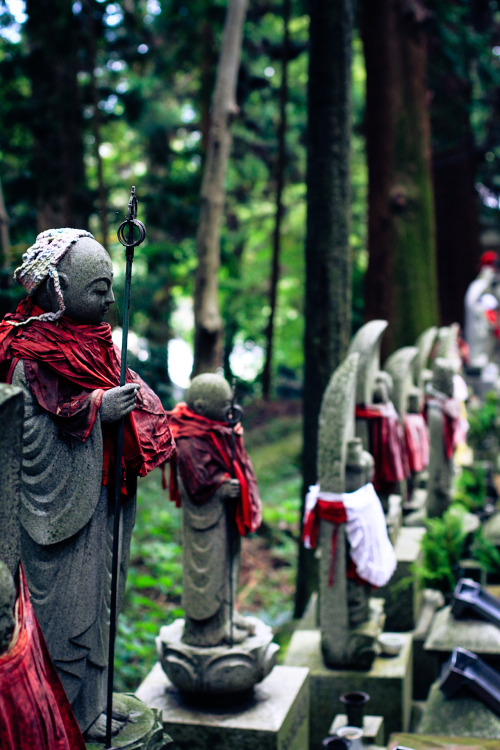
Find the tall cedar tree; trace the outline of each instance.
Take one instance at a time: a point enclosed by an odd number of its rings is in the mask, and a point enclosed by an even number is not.
[[[471,122],[473,84],[471,78],[472,67],[477,64],[477,57],[471,47],[467,24],[472,24],[476,36],[486,21],[479,9],[485,2],[472,2],[467,9],[461,0],[433,0],[428,4],[433,13],[429,50],[429,76],[432,92],[431,115],[436,224],[437,254],[441,324],[446,325],[463,321],[463,301],[468,285],[476,275],[480,251],[479,243],[478,198],[475,189],[478,159]],[[456,40],[453,46],[451,40]]]
[[[39,231],[56,226],[71,226],[86,228],[91,207],[85,184],[82,105],[77,78],[81,45],[79,22],[72,12],[72,4],[64,0],[27,0],[26,7],[28,18],[25,26],[29,49],[27,69],[31,84],[30,124],[34,140],[32,160],[32,174],[36,187],[37,218]]]
[[[198,266],[196,271],[194,308],[195,316],[195,331],[193,376],[205,372],[214,372],[222,363],[222,321],[219,310],[218,291],[218,275],[220,264],[220,225],[223,213],[225,194],[225,179],[231,144],[230,122],[237,112],[236,95],[237,76],[240,60],[242,36],[247,4],[247,0],[229,0],[218,67],[209,128],[207,151],[201,190],[201,205],[197,241]]]
[[[351,313],[351,262],[349,244],[350,210],[350,175],[349,170],[351,123],[351,52],[353,17],[353,0],[313,0],[310,4],[310,49],[308,95],[306,256],[303,427],[303,494],[316,481],[317,431],[322,397],[329,379],[345,355],[350,335]],[[316,582],[315,564],[311,553],[300,546],[295,609],[296,616],[301,616]]]
[[[382,318],[388,320],[389,326],[384,341],[386,354],[403,345],[412,344],[423,330],[438,322],[438,312],[434,212],[430,162],[430,129],[426,80],[427,66],[427,27],[429,15],[421,0],[362,0],[361,25],[367,76],[365,127],[369,180],[368,203],[368,241],[369,263],[365,281],[366,319]]]

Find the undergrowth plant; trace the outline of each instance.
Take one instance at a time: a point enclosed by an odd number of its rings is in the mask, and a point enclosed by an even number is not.
[[[492,391],[485,394],[484,399],[478,407],[471,407],[468,411],[467,417],[469,425],[467,436],[467,442],[475,452],[488,453],[495,450],[498,446],[500,435],[500,397],[496,392]]]
[[[464,519],[466,511],[461,505],[451,505],[441,517],[426,519],[426,531],[421,542],[421,548],[423,552],[423,559],[421,563],[416,563],[413,568],[414,575],[423,586],[440,590],[446,597],[452,593],[458,580],[459,564],[464,555],[468,533],[465,527]]]
[[[478,561],[480,565],[489,575],[500,576],[500,553],[497,547],[491,542],[484,537],[481,529],[479,529],[474,538],[471,548],[471,554],[474,559]]]
[[[468,511],[472,512],[484,509],[487,499],[487,491],[486,470],[481,466],[476,464],[470,467],[462,467],[462,468],[456,480],[453,495],[454,502],[459,503],[465,507]]]

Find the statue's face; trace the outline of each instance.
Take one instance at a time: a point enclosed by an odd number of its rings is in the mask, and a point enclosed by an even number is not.
[[[60,278],[65,306],[64,315],[80,323],[97,324],[103,322],[110,306],[114,301],[114,295],[112,290],[113,272],[112,263],[105,249],[95,240],[88,238],[82,238],[74,245],[62,259],[57,268]]]

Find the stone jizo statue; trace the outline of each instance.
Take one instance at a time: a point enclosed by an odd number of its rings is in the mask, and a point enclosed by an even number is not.
[[[51,655],[81,729],[89,740],[105,737],[105,722],[113,516],[115,441],[117,420],[125,417],[121,491],[121,549],[118,610],[123,596],[135,510],[136,479],[170,458],[174,444],[160,400],[136,374],[127,370],[127,385],[119,387],[120,355],[112,343],[110,326],[102,321],[113,301],[113,268],[106,250],[86,231],[67,228],[44,231],[26,254],[15,276],[29,294],[12,315],[7,315],[0,325],[0,376],[24,390],[25,402],[22,475],[21,530],[21,554],[34,608]],[[128,717],[118,710],[112,731],[119,731]]]
[[[468,287],[464,300],[464,336],[469,349],[469,363],[471,367],[483,368],[489,361],[493,353],[494,339],[490,323],[487,318],[487,310],[498,308],[498,300],[495,296],[495,284],[498,280],[498,254],[492,251],[487,251],[481,256],[478,276]]]
[[[261,521],[261,504],[256,479],[248,456],[244,448],[241,425],[235,425],[235,434],[227,421],[233,393],[226,380],[218,375],[208,373],[195,377],[186,393],[186,403],[179,404],[169,416],[178,449],[179,488],[183,519],[183,591],[182,598],[185,615],[183,642],[195,646],[213,646],[244,641],[251,630],[250,624],[233,609],[239,569],[241,535],[255,531]]]
[[[381,503],[371,483],[374,467],[373,457],[362,448],[362,440],[354,436],[355,401],[359,352],[352,352],[333,374],[323,396],[319,420],[318,443],[318,484],[309,488],[306,500],[303,539],[306,546],[320,546],[319,575],[319,613],[322,653],[326,665],[332,668],[369,669],[376,652],[375,642],[383,627],[382,601],[369,600],[371,587],[385,585],[394,571],[396,563],[395,553],[389,540]]]
[[[261,518],[261,504],[255,475],[243,443],[242,428],[238,421],[238,409],[233,402],[231,389],[224,377],[208,373],[195,377],[186,393],[186,402],[178,404],[168,415],[177,447],[177,467],[171,466],[171,499],[183,508],[183,586],[182,601],[186,616],[161,628],[156,640],[159,659],[168,678],[178,690],[203,704],[224,701],[224,705],[236,704],[270,673],[275,664],[278,647],[273,641],[272,629],[257,618],[241,616],[234,607],[239,568],[240,537],[259,528]]]
[[[457,432],[459,425],[459,405],[454,396],[454,371],[453,362],[437,357],[433,366],[433,378],[429,386],[426,405],[430,444],[428,489],[426,503],[428,517],[441,516],[449,505],[451,498],[451,492],[454,470],[453,457],[457,440]]]

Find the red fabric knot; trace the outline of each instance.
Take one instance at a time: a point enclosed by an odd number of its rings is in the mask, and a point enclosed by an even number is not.
[[[256,479],[251,462],[243,443],[243,430],[240,424],[236,425],[235,432],[233,462],[233,436],[231,426],[226,423],[208,419],[190,410],[186,403],[179,403],[168,415],[170,424],[177,446],[177,459],[171,463],[170,482],[170,499],[180,506],[180,496],[177,479],[177,467],[187,492],[194,502],[201,504],[209,501],[215,491],[232,477],[233,471],[240,484],[241,490],[240,499],[236,506],[236,525],[241,536],[254,532],[261,523],[261,502]]]
[[[369,450],[374,459],[375,467],[373,482],[375,489],[379,491],[386,489],[387,485],[397,482],[409,477],[410,471],[402,425],[393,404],[390,402],[386,404],[357,405],[355,414],[356,418],[366,420],[369,425]]]
[[[410,471],[414,474],[420,472],[427,467],[429,460],[429,439],[428,428],[422,413],[406,413],[404,420],[405,439]]]

